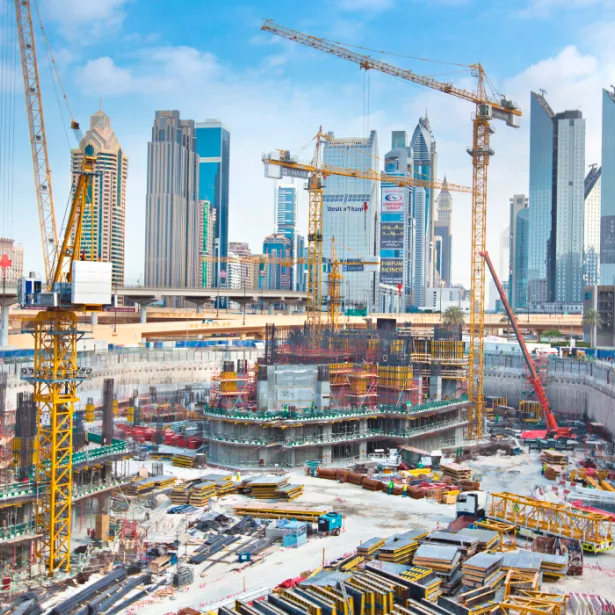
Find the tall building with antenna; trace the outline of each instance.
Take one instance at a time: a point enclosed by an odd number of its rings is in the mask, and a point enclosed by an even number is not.
[[[452,196],[449,190],[446,176],[444,176],[442,187],[437,199],[437,218],[434,223],[434,286],[451,287],[452,253],[452,207],[453,201]]]

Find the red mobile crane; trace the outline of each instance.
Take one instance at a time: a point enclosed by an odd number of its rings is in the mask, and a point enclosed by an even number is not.
[[[551,410],[547,396],[534,363],[528,350],[514,314],[487,251],[479,253],[484,259],[496,286],[501,300],[513,328],[527,366],[529,372],[528,379],[532,385],[538,400],[542,408],[545,418],[547,429],[542,437],[567,438],[575,437],[569,428],[559,427],[555,418]]]

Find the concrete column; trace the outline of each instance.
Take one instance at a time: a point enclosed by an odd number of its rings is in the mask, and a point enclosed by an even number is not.
[[[146,324],[147,322],[147,306],[145,305],[141,305],[140,308],[140,323],[142,324]]]
[[[2,346],[9,346],[9,306],[7,303],[3,303],[1,313],[1,324],[0,341]]]
[[[368,430],[368,419],[362,417],[359,421],[359,428],[360,426],[359,433],[362,434],[366,434]]]
[[[367,441],[361,441],[359,444],[359,454],[361,459],[363,459],[367,458],[367,453],[368,445]]]
[[[322,425],[323,433],[323,441],[327,441],[331,438],[332,432],[332,426],[330,423],[326,423]]]
[[[324,465],[329,464],[332,462],[332,446],[330,445],[326,445],[322,447],[321,457],[321,461]]]
[[[90,313],[90,317],[91,325],[93,326],[98,325],[98,312],[92,312]]]
[[[286,304],[286,311],[287,315],[291,316],[293,312],[293,308],[292,304]]]
[[[268,313],[269,315],[273,315],[274,313],[274,304],[272,303],[268,303],[267,306]]]

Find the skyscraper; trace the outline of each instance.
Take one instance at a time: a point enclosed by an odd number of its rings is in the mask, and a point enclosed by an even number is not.
[[[126,184],[128,173],[128,158],[124,153],[111,125],[111,120],[101,109],[90,117],[90,127],[82,139],[79,149],[72,150],[71,155],[73,192],[76,186],[83,159],[83,152],[87,146],[91,146],[97,156],[95,174],[92,179],[91,195],[93,220],[87,207],[84,213],[83,234],[81,244],[81,250],[89,255],[94,245],[93,259],[112,263],[112,280],[114,285],[124,285]]]
[[[600,283],[604,285],[615,284],[615,88],[612,92],[604,89],[602,99],[602,162],[601,185],[601,206],[600,253]]]
[[[198,235],[201,240],[200,250],[201,284],[202,287],[213,287],[214,272],[217,268],[216,263],[213,259],[215,255],[216,210],[208,200],[199,200],[199,213],[200,217]]]
[[[291,290],[291,267],[279,262],[274,262],[277,260],[285,260],[290,258],[291,252],[291,241],[284,234],[276,233],[266,237],[263,244],[263,254],[272,258],[273,263],[265,265],[266,269],[262,288],[274,290]]]
[[[195,126],[193,120],[181,120],[179,111],[157,111],[152,132],[152,140],[148,144],[148,165],[146,207],[145,270],[145,285],[157,288],[194,288],[200,285],[199,275],[201,271],[199,257],[202,238],[198,236],[202,215],[199,208],[198,189],[199,184]]]
[[[215,119],[209,119],[204,122],[196,124],[196,148],[198,156],[198,200],[208,200],[216,211],[216,225],[214,251],[214,257],[228,257],[229,190],[230,162],[230,132],[221,122]],[[216,264],[211,286],[217,286],[219,280],[224,280],[226,274],[220,275],[221,271],[226,271],[226,266],[223,261]]]
[[[510,200],[510,218],[509,227],[510,231],[509,250],[509,261],[508,274],[504,279],[509,279],[508,290],[508,299],[514,309],[521,308],[527,308],[528,235],[529,209],[529,202],[527,197],[521,194],[513,196]]]
[[[553,207],[553,166],[554,162],[553,123],[554,113],[542,94],[531,92],[530,126],[530,157],[529,180],[530,222],[528,252],[528,283],[529,301],[533,304],[541,304],[552,300],[548,288],[548,264],[552,248],[551,236]]]
[[[584,225],[584,258],[583,262],[585,286],[593,286],[599,284],[600,274],[600,234],[601,218],[600,214],[601,206],[601,168],[595,164],[590,166],[590,170],[585,178],[584,192],[585,196]]]
[[[439,286],[451,287],[452,234],[451,232],[452,224],[452,196],[448,189],[446,175],[443,180],[442,188],[437,199],[437,218],[434,224],[434,285]]]
[[[566,111],[555,114],[544,98],[544,94],[531,93],[530,150],[530,209],[528,286],[530,294],[530,303],[537,307],[546,303],[580,304],[582,300],[583,280],[585,147],[585,122],[580,111]]]
[[[291,243],[291,257],[297,256],[296,243],[297,201],[297,187],[291,184],[278,184],[276,188],[275,211],[275,232],[283,235],[287,237]],[[298,265],[294,265],[291,269],[291,287],[293,290],[296,286],[297,270]]]
[[[401,187],[391,183],[383,182],[381,186],[380,263],[380,285],[391,287],[394,294],[400,288],[403,299],[400,309],[405,311],[413,305],[413,258],[414,230],[412,214],[413,188]],[[385,156],[385,174],[405,178],[413,177],[412,150],[407,140],[406,131],[392,131],[392,149]],[[387,294],[383,287],[380,299],[380,309],[385,312]]]
[[[378,182],[339,176],[331,176],[326,179],[323,198],[323,259],[328,260],[331,254],[331,241],[334,236],[337,256],[341,263],[344,280],[341,291],[346,306],[371,310],[375,306],[377,286],[377,265],[369,264],[374,262],[378,253]],[[369,138],[335,138],[333,133],[329,133],[331,140],[325,142],[323,150],[323,162],[328,165],[365,171],[378,168],[378,148],[376,131],[371,131]],[[323,297],[327,297],[326,274],[323,278]],[[349,266],[344,261],[354,261]]]
[[[414,304],[418,306],[423,305],[426,288],[433,286],[433,274],[434,222],[435,202],[433,188],[415,187],[412,214],[414,220],[415,234],[415,241],[413,255],[413,294]],[[425,117],[420,118],[413,134],[411,143],[413,156],[414,179],[429,181],[435,178],[436,170],[436,143],[431,130],[429,119],[426,112]]]

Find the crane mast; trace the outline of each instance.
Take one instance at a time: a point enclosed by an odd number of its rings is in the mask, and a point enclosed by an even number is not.
[[[15,0],[15,6],[26,101],[37,201],[46,281],[51,279],[58,242],[49,159],[46,136],[41,93],[34,36],[30,0]]]
[[[478,78],[476,92],[457,87],[449,82],[441,82],[431,77],[423,76],[409,70],[400,68],[348,49],[339,44],[293,30],[266,20],[261,29],[306,46],[354,63],[364,70],[376,70],[475,104],[476,109],[473,118],[473,140],[468,152],[472,156],[473,171],[472,232],[470,312],[470,332],[468,390],[470,402],[468,438],[478,440],[482,438],[483,420],[485,406],[484,393],[484,320],[485,264],[481,256],[486,247],[487,186],[489,159],[494,153],[490,146],[491,121],[495,119],[503,121],[509,126],[518,127],[521,112],[515,104],[504,97],[494,100],[488,96],[485,87],[485,73],[480,63],[468,66]]]

